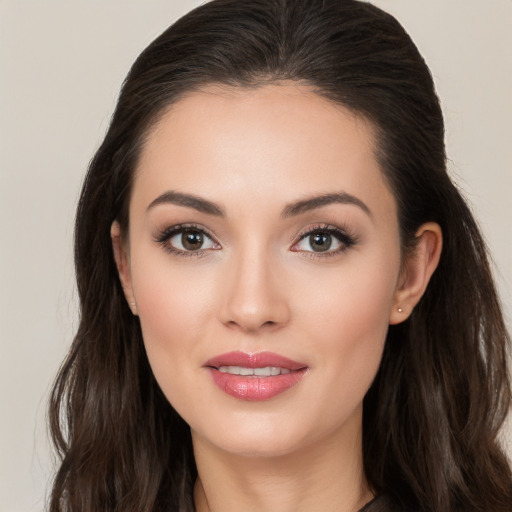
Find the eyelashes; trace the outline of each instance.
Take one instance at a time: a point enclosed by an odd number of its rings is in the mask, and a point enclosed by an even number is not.
[[[357,243],[358,239],[356,235],[350,233],[348,229],[342,229],[328,225],[321,225],[308,229],[300,234],[298,242],[293,245],[290,250],[297,252],[305,252],[310,257],[325,257],[334,256],[349,249]]]
[[[179,224],[165,229],[154,239],[157,243],[161,244],[164,249],[171,254],[185,257],[196,256],[194,257],[206,256],[208,251],[221,249],[220,245],[208,231],[204,228],[194,224]]]
[[[291,252],[300,252],[311,258],[324,258],[334,256],[346,251],[358,243],[358,237],[346,228],[342,229],[328,224],[320,224],[308,228],[298,235],[290,248]],[[205,228],[196,224],[178,224],[164,229],[153,239],[162,246],[168,253],[182,257],[203,257],[222,248],[213,235]]]

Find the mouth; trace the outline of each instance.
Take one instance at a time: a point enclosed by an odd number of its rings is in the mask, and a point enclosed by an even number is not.
[[[239,399],[249,401],[257,401],[268,400],[290,389],[300,382],[308,370],[307,365],[270,352],[261,352],[253,354],[242,352],[229,352],[215,357],[207,361],[204,366],[209,371],[214,383],[225,393]]]
[[[284,368],[275,367],[249,368],[238,366],[220,366],[217,370],[222,373],[227,373],[231,375],[253,376],[260,377],[267,377],[280,375],[287,374],[291,372],[291,370]]]

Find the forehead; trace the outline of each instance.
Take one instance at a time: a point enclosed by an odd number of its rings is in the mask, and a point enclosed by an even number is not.
[[[209,196],[213,193],[218,201],[229,201],[244,196],[244,202],[252,195],[265,198],[269,207],[274,201],[294,199],[308,194],[329,192],[337,189],[364,196],[367,201],[378,200],[384,194],[394,203],[375,157],[374,129],[371,123],[364,118],[320,96],[304,85],[282,84],[251,88],[211,87],[191,93],[177,102],[164,113],[149,133],[140,158],[134,187],[134,196],[143,197],[147,203],[163,191],[169,189]]]

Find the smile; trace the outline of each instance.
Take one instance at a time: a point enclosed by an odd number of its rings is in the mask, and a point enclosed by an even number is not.
[[[247,401],[259,401],[268,400],[281,394],[298,384],[307,372],[309,367],[301,363],[270,352],[263,352],[252,354],[241,352],[231,352],[213,358],[207,361],[204,366],[208,369],[214,383],[225,393],[233,397]]]
[[[232,375],[253,376],[257,377],[262,376],[266,377],[273,376],[290,373],[291,370],[285,368],[273,367],[248,368],[244,367],[236,366],[222,366],[216,369],[223,373],[227,373]]]

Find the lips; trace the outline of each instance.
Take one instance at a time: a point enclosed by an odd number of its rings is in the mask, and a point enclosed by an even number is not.
[[[210,359],[204,365],[209,371],[214,383],[223,391],[229,395],[239,399],[250,401],[257,401],[268,400],[286,391],[296,385],[307,372],[308,367],[304,364],[271,352],[261,352],[253,354],[237,351],[220,355]]]

